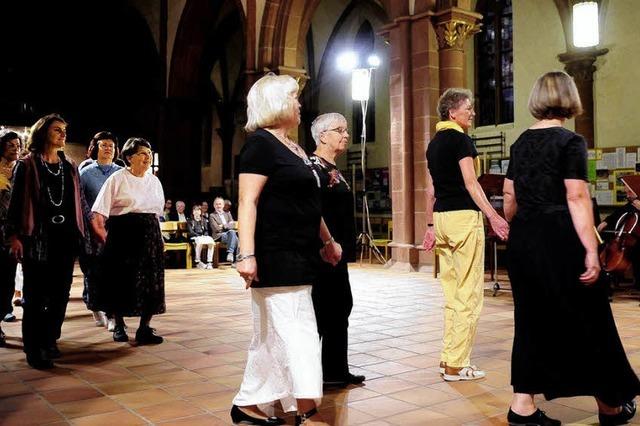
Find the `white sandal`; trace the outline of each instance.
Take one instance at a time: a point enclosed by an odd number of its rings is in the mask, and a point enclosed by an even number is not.
[[[486,377],[486,373],[475,366],[471,365],[472,366],[463,367],[458,370],[456,374],[447,374],[446,371],[443,375],[443,379],[446,381],[462,381],[477,380]],[[451,369],[454,367],[447,367],[447,369]]]

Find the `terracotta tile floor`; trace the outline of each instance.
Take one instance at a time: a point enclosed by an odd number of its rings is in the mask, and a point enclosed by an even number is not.
[[[234,269],[209,270],[168,270],[166,288],[168,312],[156,318],[152,323],[167,340],[162,345],[141,347],[113,342],[110,333],[95,327],[91,316],[81,300],[81,276],[76,274],[60,347],[64,356],[51,371],[39,371],[27,368],[21,349],[19,322],[1,324],[8,336],[9,348],[0,348],[0,425],[46,424],[117,425],[154,424],[187,425],[229,425],[228,410],[242,378],[247,346],[251,335],[250,299]],[[326,392],[322,408],[326,420],[335,425],[481,425],[504,424],[511,396],[509,382],[510,354],[512,335],[512,303],[510,293],[501,291],[495,299],[487,290],[473,361],[486,369],[489,375],[482,381],[462,383],[445,383],[439,377],[437,369],[442,329],[442,293],[438,282],[426,273],[398,273],[367,265],[351,267],[355,305],[351,320],[350,359],[353,373],[364,374],[369,378],[364,386]],[[621,334],[633,366],[640,372],[640,311],[637,298],[621,293],[612,305]],[[567,424],[597,424],[595,404],[590,398],[573,398],[539,403],[551,416],[561,418]],[[137,324],[132,318],[128,334],[134,336]],[[286,416],[288,424],[293,424],[293,416]]]

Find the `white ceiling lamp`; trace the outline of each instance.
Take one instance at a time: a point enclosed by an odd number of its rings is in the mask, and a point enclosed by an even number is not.
[[[598,9],[598,5],[597,1],[576,1],[573,6],[572,16],[573,24],[573,43],[575,47],[592,47],[599,45],[599,30]]]

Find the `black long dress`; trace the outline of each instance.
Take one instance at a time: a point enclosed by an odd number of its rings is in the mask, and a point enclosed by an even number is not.
[[[576,233],[567,205],[564,179],[587,179],[586,164],[586,144],[583,137],[560,127],[525,131],[512,147],[507,178],[513,180],[518,210],[512,221],[508,245],[508,271],[511,282],[515,307],[515,332],[512,356],[512,385],[515,393],[542,394],[548,399],[585,395],[597,397],[608,405],[615,406],[632,399],[640,393],[640,383],[628,361],[619,337],[604,286],[598,285],[589,287],[579,282],[579,275],[584,272],[585,251]]]

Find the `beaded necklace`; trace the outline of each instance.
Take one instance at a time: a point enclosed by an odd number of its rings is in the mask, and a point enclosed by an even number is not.
[[[59,207],[62,205],[64,198],[64,180],[63,165],[62,161],[58,162],[59,166],[57,172],[53,172],[48,166],[46,162],[45,162],[40,155],[40,160],[42,164],[49,174],[55,177],[61,176],[61,187],[60,198],[59,202],[55,202],[52,196],[50,187],[51,186],[47,185],[47,192],[49,200],[54,207]]]

